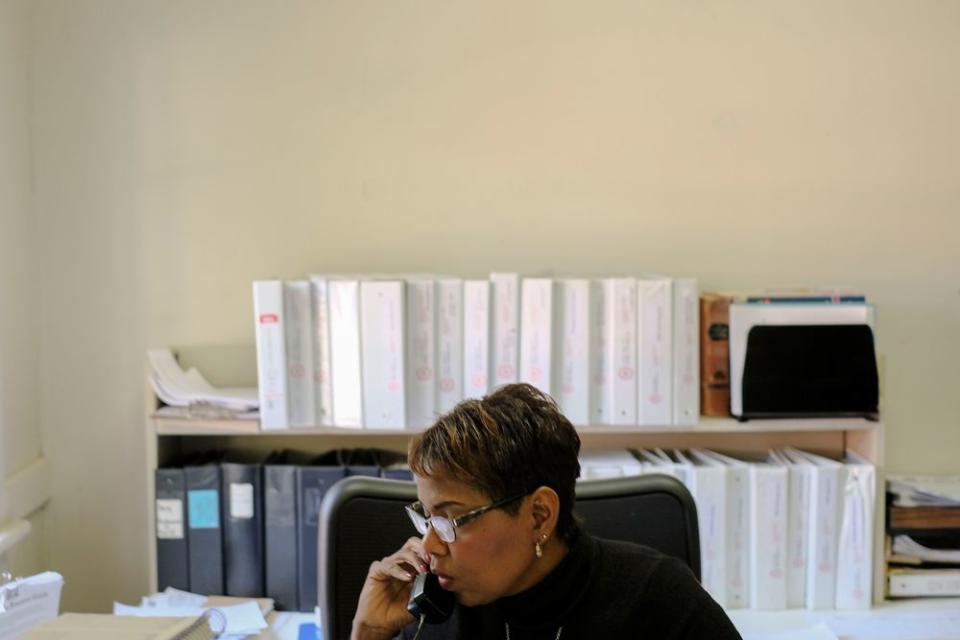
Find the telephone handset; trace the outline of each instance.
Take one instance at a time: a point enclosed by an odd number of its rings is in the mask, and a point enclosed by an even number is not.
[[[411,591],[407,606],[408,611],[418,619],[424,617],[426,624],[436,624],[446,621],[453,612],[455,601],[454,594],[440,587],[437,576],[431,573],[421,573],[416,576]]]

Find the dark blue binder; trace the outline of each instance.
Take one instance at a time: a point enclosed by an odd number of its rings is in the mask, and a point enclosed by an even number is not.
[[[299,553],[299,611],[312,612],[318,603],[318,525],[321,501],[329,487],[345,476],[345,468],[337,464],[326,466],[300,466],[297,473],[298,483]]]
[[[359,476],[380,477],[381,473],[381,468],[376,465],[351,465],[346,467],[345,474],[347,477],[352,476]]]
[[[186,506],[186,483],[183,468],[160,468],[155,471],[155,501],[157,564],[158,587],[161,591],[168,587],[189,591],[189,561],[188,554]]]
[[[223,516],[223,552],[226,595],[241,597],[262,597],[264,593],[264,570],[263,517],[261,465],[224,462],[221,466],[221,512]]]
[[[289,611],[299,609],[298,575],[299,561],[297,503],[297,467],[284,456],[279,456],[267,461],[263,468],[264,520],[265,595],[273,599],[276,609]]]
[[[195,593],[209,595],[224,595],[223,548],[220,509],[221,476],[219,464],[206,464],[199,466],[188,466],[184,468],[187,492],[188,551],[189,561],[189,590]]]
[[[381,472],[382,478],[409,481],[413,481],[414,478],[412,470],[404,464],[397,464],[382,468]]]

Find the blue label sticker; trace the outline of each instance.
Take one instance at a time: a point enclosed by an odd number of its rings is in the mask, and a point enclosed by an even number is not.
[[[189,522],[189,529],[219,529],[219,497],[217,490],[193,490],[188,492]]]
[[[323,640],[315,623],[302,623],[299,628],[298,640]]]

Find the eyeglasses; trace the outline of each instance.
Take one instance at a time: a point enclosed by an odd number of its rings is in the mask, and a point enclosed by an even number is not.
[[[427,517],[423,512],[423,505],[418,501],[405,507],[407,513],[417,531],[422,535],[426,535],[429,528],[433,528],[437,536],[445,543],[453,543],[456,539],[456,529],[466,524],[487,512],[525,497],[528,493],[522,493],[499,500],[492,503],[472,510],[458,517],[450,519],[442,516]]]

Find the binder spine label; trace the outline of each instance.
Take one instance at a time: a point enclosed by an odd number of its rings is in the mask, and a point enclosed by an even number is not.
[[[156,499],[156,517],[157,539],[175,539],[179,540],[184,538],[183,506],[183,501],[178,499]]]
[[[219,501],[218,492],[214,490],[193,490],[188,492],[189,526],[193,529],[219,529]]]
[[[232,483],[229,488],[230,490],[230,517],[240,519],[250,519],[254,517],[254,488],[252,484],[246,483]]]

